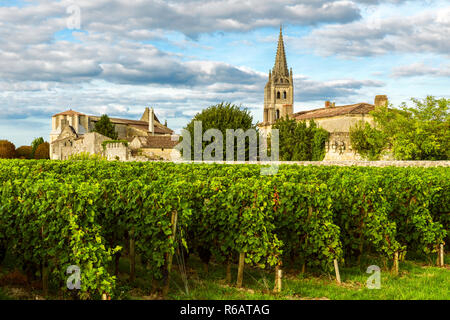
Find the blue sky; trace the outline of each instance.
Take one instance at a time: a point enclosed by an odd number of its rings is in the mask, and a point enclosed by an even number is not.
[[[294,111],[323,107],[325,100],[333,100],[338,105],[373,101],[375,94],[386,94],[395,107],[412,97],[423,98],[427,95],[450,98],[450,2],[446,0],[407,1],[403,0],[271,0],[226,0],[204,1],[197,0],[147,1],[65,0],[57,1],[43,0],[39,1],[0,1],[0,139],[8,139],[18,146],[30,144],[33,138],[42,136],[47,140],[51,129],[51,115],[71,108],[87,114],[107,114],[111,116],[138,119],[146,106],[152,106],[161,120],[167,119],[169,127],[179,131],[199,110],[224,100],[250,108],[256,123],[262,119],[263,91],[269,69],[273,67],[280,23],[282,24],[289,67],[293,68],[295,84]]]

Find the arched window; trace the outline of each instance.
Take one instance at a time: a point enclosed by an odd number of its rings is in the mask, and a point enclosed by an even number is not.
[[[285,90],[283,94],[283,99],[286,99],[287,98],[287,94]]]
[[[280,111],[278,110],[276,110],[276,119],[277,121],[280,117]]]
[[[280,99],[281,95],[280,96],[280,92],[277,92],[277,99]]]

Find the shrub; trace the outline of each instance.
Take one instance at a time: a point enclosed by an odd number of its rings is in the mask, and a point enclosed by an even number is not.
[[[50,157],[50,146],[48,142],[44,142],[37,147],[35,154],[35,159],[49,159]]]
[[[8,159],[12,159],[16,157],[16,152],[15,145],[7,140],[0,140],[0,158]]]
[[[31,159],[32,151],[32,147],[30,146],[20,146],[16,151],[16,157],[22,159]]]
[[[308,123],[305,121],[297,122],[293,119],[286,118],[277,120],[273,128],[279,130],[280,144],[280,158],[284,161],[322,161],[325,155],[325,144],[329,137],[329,133],[324,129],[317,127],[317,124],[312,120]]]
[[[92,154],[87,152],[84,152],[80,153],[69,156],[69,160],[77,161],[88,160],[100,161],[101,160],[107,160],[106,158],[101,155],[97,154]]]
[[[32,149],[31,158],[33,159],[35,158],[35,154],[37,147],[41,144],[45,142],[43,138],[41,137],[34,139],[31,144]]]

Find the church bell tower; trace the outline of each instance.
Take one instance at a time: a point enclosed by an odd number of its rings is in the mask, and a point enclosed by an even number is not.
[[[289,71],[287,64],[282,31],[282,27],[280,27],[280,31],[276,56],[274,68],[269,71],[269,79],[265,87],[264,94],[264,109],[263,122],[270,124],[281,118],[284,118],[293,114],[293,102],[294,92],[292,67]]]

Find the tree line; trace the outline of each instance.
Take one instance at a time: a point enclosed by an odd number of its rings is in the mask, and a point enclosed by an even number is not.
[[[15,145],[11,142],[7,140],[0,140],[0,159],[50,159],[50,144],[44,141],[43,137],[40,137],[33,140],[30,146],[22,146],[16,149]]]
[[[437,99],[431,95],[422,100],[412,98],[412,107],[403,102],[399,109],[393,109],[392,105],[376,109],[370,113],[374,120],[373,126],[366,122],[360,122],[350,129],[350,136],[352,147],[364,158],[370,160],[378,160],[387,154],[397,160],[450,160],[450,116],[449,112],[450,100],[445,98]]]

